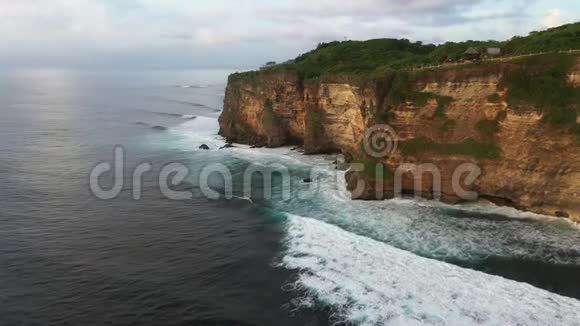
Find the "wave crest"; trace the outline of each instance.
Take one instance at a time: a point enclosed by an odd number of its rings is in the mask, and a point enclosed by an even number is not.
[[[316,220],[288,214],[286,249],[281,265],[299,272],[298,286],[305,290],[306,294],[301,303],[312,304],[313,299],[335,308],[343,322],[365,325],[469,325],[473,324],[490,325],[576,325],[580,318],[580,301],[545,291],[524,283],[517,282],[421,257],[374,240],[345,231],[335,226]]]

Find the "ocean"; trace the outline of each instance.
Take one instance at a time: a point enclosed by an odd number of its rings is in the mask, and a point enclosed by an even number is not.
[[[336,170],[334,155],[305,156],[295,148],[262,149],[241,145],[225,149],[225,140],[216,134],[229,70],[202,70],[95,71],[32,69],[0,71],[0,325],[447,325],[575,325],[580,324],[580,228],[567,220],[546,217],[484,203],[454,206],[424,200],[402,199],[378,202],[351,201],[344,182],[344,171]],[[101,163],[113,163],[115,148],[124,149],[123,184],[115,198],[102,200],[91,191],[90,172]],[[170,198],[159,185],[163,169],[172,163],[188,168],[183,181],[168,184],[171,191],[190,194],[186,199]],[[246,171],[275,167],[284,171],[273,176],[269,187],[262,176],[246,179]],[[141,164],[149,164],[136,199],[132,173]],[[224,167],[231,175],[231,195],[227,180],[216,173],[203,175],[212,166]],[[105,173],[99,181],[102,188],[113,185],[113,173]],[[208,196],[208,187],[217,197]]]

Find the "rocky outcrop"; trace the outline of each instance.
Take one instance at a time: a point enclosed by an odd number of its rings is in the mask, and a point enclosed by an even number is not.
[[[412,82],[412,93],[421,94],[423,98],[408,98],[398,103],[386,101],[394,88],[392,78],[364,82],[338,77],[304,80],[293,74],[252,74],[251,77],[230,79],[226,92],[224,111],[220,119],[220,132],[228,141],[274,147],[290,144],[301,144],[309,154],[334,152],[343,153],[349,161],[383,163],[388,171],[399,173],[403,193],[411,193],[420,188],[420,195],[430,198],[438,195],[436,179],[441,180],[441,199],[454,204],[465,199],[453,188],[453,177],[459,167],[467,163],[477,166],[481,173],[472,183],[459,179],[463,189],[477,192],[480,198],[485,198],[500,204],[534,212],[556,216],[566,216],[580,222],[580,147],[578,137],[567,127],[552,127],[543,118],[543,109],[531,106],[510,107],[505,99],[507,90],[497,86],[504,74],[517,66],[503,65],[443,70],[425,73]],[[394,177],[378,179],[370,173],[350,171],[347,175],[347,181],[355,199],[375,199],[390,198],[399,193]],[[378,123],[388,123],[397,133],[398,149],[382,159],[371,158],[360,146],[368,129]],[[576,64],[568,76],[569,83],[579,86],[580,64]],[[418,173],[412,168],[423,165],[437,168],[437,173]]]

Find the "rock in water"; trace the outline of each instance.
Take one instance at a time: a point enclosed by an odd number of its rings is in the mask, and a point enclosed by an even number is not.
[[[199,148],[199,149],[206,150],[210,150],[210,147],[208,145],[204,144],[202,144]]]
[[[230,143],[227,144],[224,146],[219,149],[233,148],[236,147],[232,144],[228,144]]]
[[[558,211],[555,213],[556,217],[565,218],[570,218],[570,214],[566,213],[568,212],[562,211]]]

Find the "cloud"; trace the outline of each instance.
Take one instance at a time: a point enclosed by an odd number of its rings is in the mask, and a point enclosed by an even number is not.
[[[89,33],[95,33],[110,32],[112,29],[110,25],[112,22],[107,8],[103,3],[98,1],[82,0],[75,1],[63,0],[41,1],[37,0],[22,0],[16,1],[0,0],[0,21],[2,21],[2,30],[5,31],[9,27],[18,27],[18,30],[12,30],[12,32],[24,31],[44,32],[61,31],[67,31]]]
[[[544,18],[543,22],[545,27],[550,28],[556,27],[561,25],[563,24],[561,12],[559,9],[550,9]]]
[[[476,0],[415,0],[401,1],[391,0],[343,0],[338,5],[336,1],[329,0],[309,1],[300,0],[298,1],[287,1],[273,2],[260,9],[259,12],[269,15],[278,16],[284,16],[293,15],[319,17],[363,17],[368,19],[379,18],[386,16],[428,14],[437,12],[452,11],[457,7],[470,6],[480,1]]]
[[[575,17],[569,17],[570,6],[579,7],[568,0],[553,0],[551,6],[561,8],[549,12],[536,1],[513,0],[509,2],[501,0],[405,0],[281,0],[276,1],[256,0],[215,0],[209,1],[163,0],[0,0],[0,60],[4,62],[21,61],[27,58],[32,62],[53,60],[67,64],[73,56],[88,65],[97,60],[132,62],[162,62],[165,57],[168,63],[185,62],[190,56],[192,64],[213,65],[217,62],[233,65],[253,62],[257,64],[266,59],[284,60],[311,48],[321,41],[391,37],[427,41],[457,41],[467,39],[506,38],[516,33],[524,34],[539,27],[540,22],[552,26]],[[129,56],[142,56],[130,61]]]

